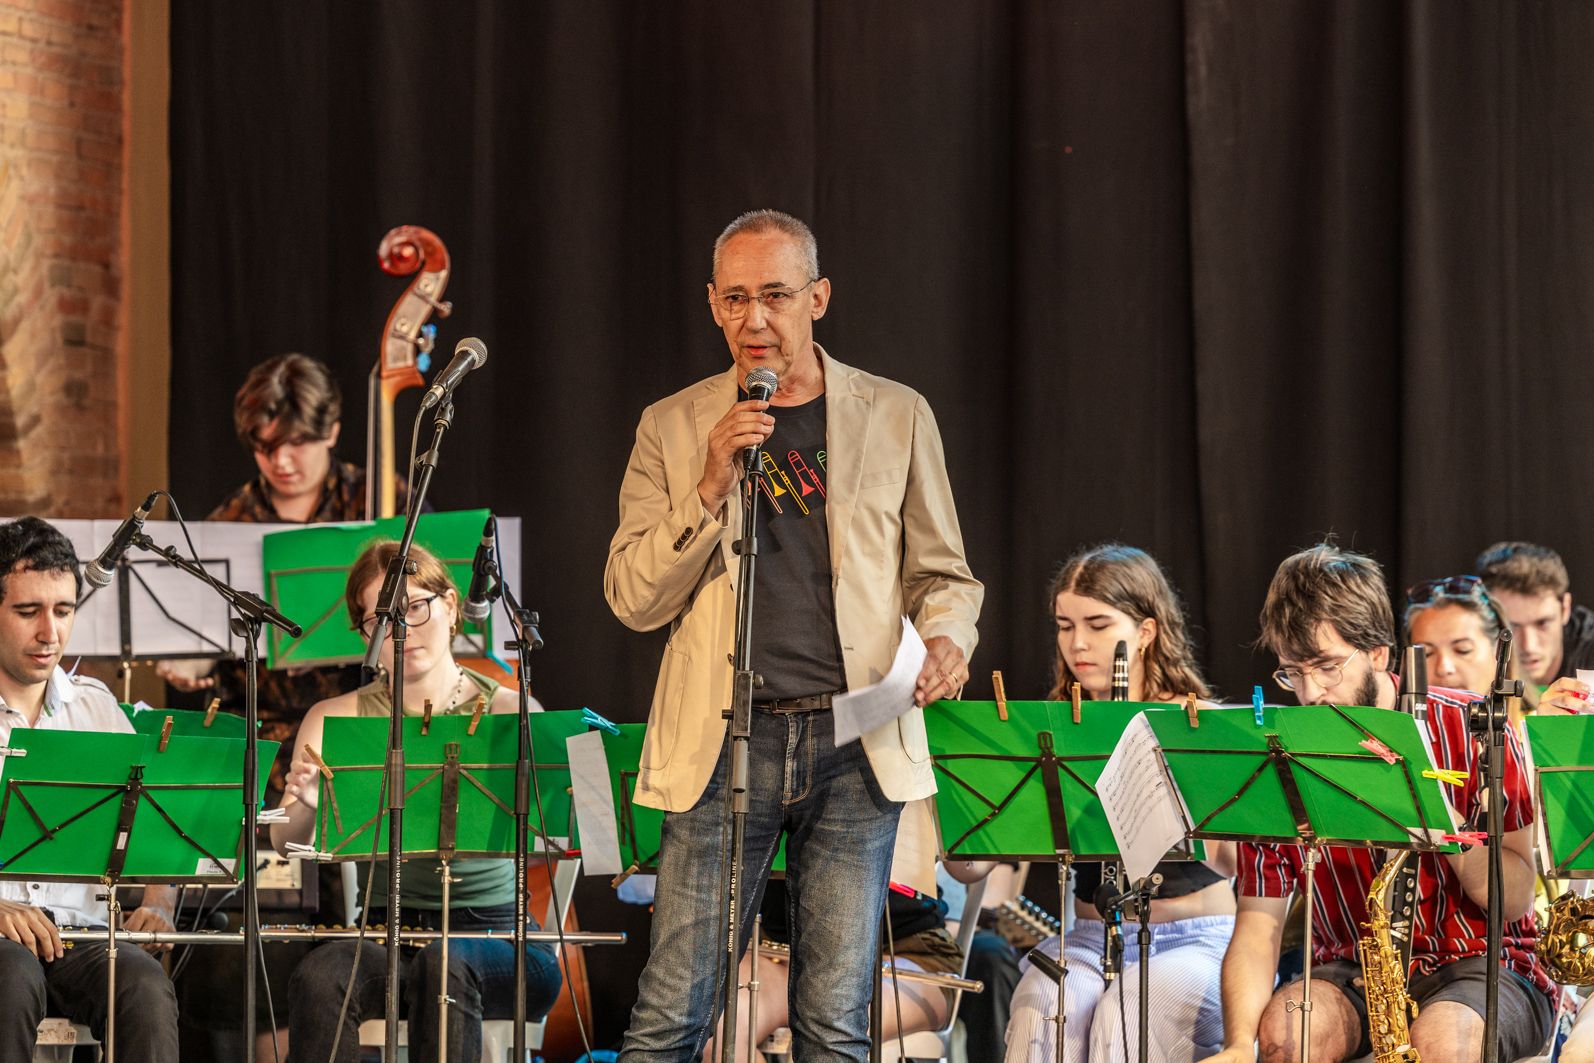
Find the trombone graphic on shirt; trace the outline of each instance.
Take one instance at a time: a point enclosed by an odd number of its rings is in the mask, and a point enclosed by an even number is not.
[[[781,501],[783,497],[796,504],[802,516],[809,516],[812,510],[804,498],[815,493],[822,502],[827,496],[825,486],[818,472],[810,466],[798,450],[792,448],[786,456],[787,467],[783,467],[771,453],[765,451],[762,455],[763,476],[759,478],[759,484],[777,515],[782,515],[785,511]],[[824,451],[818,451],[814,459],[824,468]]]

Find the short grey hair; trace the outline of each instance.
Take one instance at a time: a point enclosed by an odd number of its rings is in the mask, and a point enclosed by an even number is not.
[[[732,238],[743,233],[779,232],[795,240],[807,275],[806,280],[814,280],[820,277],[817,242],[811,229],[801,220],[787,213],[771,209],[760,209],[746,212],[736,217],[722,232],[716,240],[713,247],[711,283],[717,279],[723,246]]]

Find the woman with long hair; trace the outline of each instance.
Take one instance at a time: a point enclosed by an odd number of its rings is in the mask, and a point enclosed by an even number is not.
[[[1208,862],[1164,861],[1156,869],[1164,878],[1151,907],[1153,961],[1149,970],[1150,1000],[1139,1001],[1139,949],[1134,934],[1124,933],[1123,970],[1111,984],[1103,974],[1104,921],[1093,901],[1105,878],[1101,864],[1075,864],[1075,922],[1067,937],[1064,1059],[1069,1063],[1125,1060],[1127,1044],[1136,1040],[1140,1008],[1149,1008],[1151,1060],[1201,1060],[1222,1046],[1221,961],[1232,932],[1236,900],[1227,878],[1232,872],[1233,846],[1208,845]],[[1046,592],[1057,630],[1053,700],[1067,699],[1078,682],[1083,700],[1108,700],[1115,646],[1122,640],[1129,651],[1129,701],[1172,703],[1210,694],[1195,662],[1180,601],[1155,560],[1139,548],[1111,543],[1080,551],[1066,561]],[[1008,1062],[1056,1060],[1057,983],[1029,961],[1014,996],[1007,1037]],[[1036,948],[1056,960],[1060,941],[1054,937]]]
[[[461,623],[458,592],[442,562],[416,545],[409,554],[416,570],[408,582],[407,633],[403,661],[405,715],[421,716],[428,701],[435,716],[474,713],[479,704],[495,714],[517,712],[517,692],[457,663],[451,645]],[[297,965],[289,985],[290,1044],[294,1059],[354,1063],[359,1054],[357,1029],[362,1020],[384,1016],[385,947],[376,941],[347,941],[318,945]],[[389,637],[379,651],[384,677],[353,691],[316,703],[299,729],[286,787],[287,822],[272,825],[272,841],[279,850],[313,840],[318,797],[316,778],[324,725],[328,717],[391,717],[392,708],[393,643]],[[506,940],[464,939],[449,942],[447,992],[453,999],[446,1038],[450,1060],[476,1060],[480,1054],[481,1018],[513,1015],[513,944]],[[458,859],[451,862],[450,928],[513,932],[516,890],[512,859]],[[441,944],[433,942],[416,951],[402,970],[410,1043],[421,1059],[438,1058],[437,1001],[442,990]],[[367,548],[353,565],[345,588],[350,621],[368,642],[374,636],[376,601],[385,572],[399,544],[381,540]],[[435,859],[405,860],[400,925],[436,930],[441,926],[442,886]],[[526,1017],[535,1020],[546,1014],[559,993],[560,975],[556,957],[547,945],[528,944]],[[365,904],[372,927],[388,921],[386,866],[379,860]],[[360,968],[347,1009],[343,1010],[345,990],[356,962]]]

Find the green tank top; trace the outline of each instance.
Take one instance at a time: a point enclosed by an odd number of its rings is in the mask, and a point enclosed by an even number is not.
[[[514,904],[514,861],[504,858],[455,859],[450,865],[453,881],[450,895],[451,907],[484,907]],[[434,911],[442,910],[442,889],[439,860],[427,857],[403,860],[401,905],[406,908]],[[461,714],[472,712],[479,697],[485,697],[489,706],[500,687],[499,683],[470,669],[463,669],[472,685],[461,701],[439,712],[434,707],[434,715]],[[385,683],[379,680],[358,689],[356,715],[362,717],[390,717],[391,697]],[[387,861],[376,861],[376,873],[369,899],[370,908],[387,907]],[[406,700],[405,717],[422,715],[424,707]],[[369,861],[358,863],[360,882],[365,882]]]

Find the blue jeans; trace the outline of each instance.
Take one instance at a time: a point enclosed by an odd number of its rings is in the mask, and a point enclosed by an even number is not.
[[[783,830],[785,834],[789,916],[792,933],[790,1007],[794,1062],[867,1058],[869,1046],[867,1011],[872,993],[878,936],[901,804],[883,797],[860,742],[835,749],[830,712],[783,715],[754,710],[749,747],[749,807],[745,831],[746,874],[741,901],[741,946],[744,950]],[[728,767],[725,749],[704,794],[691,810],[665,816],[650,953],[622,1049],[621,1063],[697,1061],[709,1037],[725,994],[716,978],[723,954],[722,874],[731,851],[722,832]]]
[[[330,1059],[339,1015],[351,968],[358,962],[358,972],[335,1058],[339,1063],[352,1063],[359,1058],[358,1027],[362,1021],[385,1016],[386,949],[381,943],[350,940],[317,946],[296,966],[289,983],[290,1060],[323,1063]],[[448,1060],[475,1061],[480,1055],[482,1018],[512,1018],[514,954],[513,942],[480,938],[449,941],[448,993],[453,999],[448,1026]],[[411,1058],[426,1063],[438,1059],[437,1004],[440,979],[441,943],[434,941],[417,950],[404,950],[412,959],[401,968],[400,996],[409,1026]],[[532,1022],[543,1017],[557,998],[561,984],[560,968],[550,944],[527,944],[526,1015]],[[482,908],[456,907],[450,913],[450,930],[513,930],[513,904]],[[401,908],[401,925],[440,930],[441,912]],[[386,918],[383,909],[371,912],[372,926]],[[528,930],[537,926],[528,916]]]

